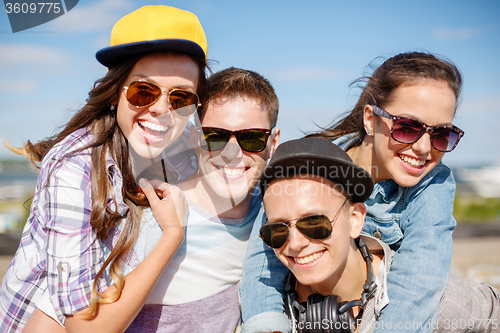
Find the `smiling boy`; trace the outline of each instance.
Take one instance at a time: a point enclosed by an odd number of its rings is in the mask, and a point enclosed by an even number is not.
[[[400,322],[398,327],[383,327],[384,323],[378,321],[378,317],[390,301],[387,295],[387,276],[390,272],[393,252],[386,244],[370,236],[361,236],[366,210],[363,201],[372,193],[373,181],[364,169],[354,164],[344,151],[329,141],[321,138],[304,138],[283,143],[278,148],[263,173],[260,185],[267,221],[260,229],[260,236],[265,243],[272,248],[279,259],[291,272],[285,285],[285,310],[292,323],[295,332],[331,332],[373,332],[377,327],[400,330],[415,329],[415,325],[422,329],[427,323]],[[500,292],[489,285],[472,283],[450,278],[447,288],[441,300],[437,323],[431,328],[436,332],[463,332],[467,331],[498,332],[500,309]]]

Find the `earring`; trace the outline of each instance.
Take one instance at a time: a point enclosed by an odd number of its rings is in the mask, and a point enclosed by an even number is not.
[[[110,105],[110,110],[113,111],[115,110],[115,105]]]
[[[373,132],[371,131],[367,131],[367,135],[369,136],[373,136]]]

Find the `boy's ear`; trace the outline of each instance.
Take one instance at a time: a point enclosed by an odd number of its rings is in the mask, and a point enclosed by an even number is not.
[[[268,158],[271,158],[273,155],[280,142],[280,130],[277,126],[274,130],[274,133],[271,135],[270,140],[270,149]]]
[[[350,235],[352,239],[357,239],[355,238],[359,237],[363,227],[366,214],[366,207],[364,203],[357,202],[359,203],[353,203],[350,208],[350,212],[351,228]]]

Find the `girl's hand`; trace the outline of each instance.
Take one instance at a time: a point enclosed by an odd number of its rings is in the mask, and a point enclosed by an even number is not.
[[[143,192],[147,197],[153,213],[160,227],[163,231],[167,231],[167,229],[175,228],[179,229],[184,227],[186,223],[188,210],[188,205],[185,197],[182,191],[177,187],[158,180],[153,180],[150,182],[143,178],[139,180],[139,184]]]

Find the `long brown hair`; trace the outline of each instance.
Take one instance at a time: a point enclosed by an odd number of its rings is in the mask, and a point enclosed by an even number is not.
[[[439,58],[433,54],[420,52],[412,52],[408,53],[402,53],[388,59],[384,63],[374,70],[373,75],[362,77],[354,81],[351,85],[357,85],[364,88],[354,108],[348,112],[347,116],[318,132],[307,135],[309,137],[322,137],[328,139],[335,139],[344,135],[353,133],[357,133],[356,137],[351,147],[360,145],[366,135],[363,122],[363,113],[366,105],[376,105],[382,108],[391,102],[393,97],[393,92],[400,86],[404,84],[410,84],[420,80],[446,81],[454,93],[457,101],[460,96],[462,85],[462,79],[459,69],[450,61],[443,58]]]
[[[60,132],[48,138],[34,144],[29,141],[21,148],[10,148],[16,153],[25,155],[38,167],[40,162],[53,146],[75,131],[82,128],[90,128],[92,135],[93,143],[65,155],[58,162],[89,148],[92,162],[91,169],[91,189],[92,209],[90,217],[90,223],[99,240],[107,239],[110,230],[121,222],[124,216],[120,216],[116,210],[112,210],[108,205],[107,201],[110,196],[114,199],[114,206],[117,210],[116,193],[109,193],[112,189],[106,168],[107,154],[111,155],[122,175],[123,179],[122,192],[124,201],[129,208],[125,225],[117,243],[95,278],[91,295],[91,304],[83,318],[90,319],[96,315],[99,303],[112,303],[120,297],[124,282],[124,278],[119,264],[127,255],[138,237],[142,215],[143,203],[137,200],[135,180],[127,141],[121,131],[116,119],[116,111],[110,109],[111,105],[116,103],[124,83],[134,66],[144,56],[127,59],[110,68],[106,75],[95,82],[84,107],[76,113]],[[199,69],[197,94],[202,97],[206,84],[206,73],[208,69],[206,59],[176,52],[167,52],[190,57],[197,65]],[[109,295],[97,293],[97,283],[99,278],[108,266],[117,290]]]

